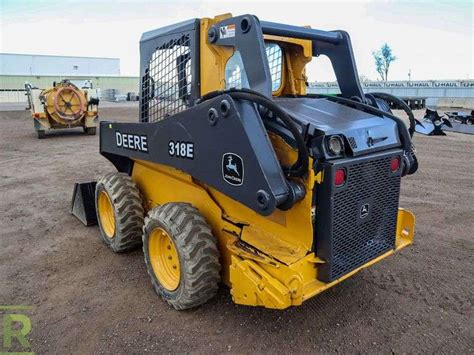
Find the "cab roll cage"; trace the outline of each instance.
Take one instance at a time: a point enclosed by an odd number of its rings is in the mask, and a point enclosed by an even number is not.
[[[217,45],[233,47],[240,52],[242,60],[249,84],[249,88],[271,98],[272,94],[272,84],[270,71],[265,49],[264,34],[303,39],[312,41],[312,55],[316,57],[320,55],[326,55],[330,60],[343,98],[365,103],[366,99],[360,84],[349,34],[343,31],[325,31],[270,22],[261,21],[253,15],[243,15],[226,19],[211,26],[207,34],[209,42]],[[199,63],[200,19],[192,19],[180,23],[144,33],[140,41],[140,75],[141,79],[140,98],[141,104],[140,121],[148,122],[149,111],[147,103],[154,94],[153,79],[149,76],[150,62],[155,51],[162,48],[169,48],[187,41],[190,49],[188,55],[178,58],[176,64],[179,73],[182,73],[187,61],[191,61],[190,69],[194,78],[199,78],[188,84],[184,76],[178,77],[179,89],[179,96],[187,99],[187,105],[193,106],[200,97]],[[226,32],[230,27],[234,31]]]
[[[312,54],[315,58],[320,55],[326,55],[330,60],[338,82],[342,97],[365,103],[365,97],[360,84],[350,38],[346,31],[325,31],[264,21],[259,21],[257,17],[250,15],[243,15],[224,20],[211,27],[208,33],[208,38],[211,43],[224,46],[231,46],[239,50],[249,82],[250,88],[271,98],[272,88],[270,71],[265,52],[264,34],[310,40],[312,41]],[[225,31],[220,30],[235,25],[235,36],[224,35]]]

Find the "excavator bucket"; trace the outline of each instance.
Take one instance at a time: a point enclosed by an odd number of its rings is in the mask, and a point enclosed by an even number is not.
[[[78,218],[84,225],[88,226],[97,225],[97,219],[95,203],[95,193],[96,181],[91,182],[81,183],[75,183],[73,193],[73,197],[71,203],[71,208],[70,213]]]

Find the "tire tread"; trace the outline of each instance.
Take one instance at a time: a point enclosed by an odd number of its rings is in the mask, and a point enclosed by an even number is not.
[[[201,305],[215,296],[220,280],[220,272],[219,253],[215,239],[209,226],[197,209],[188,203],[167,203],[151,210],[145,220],[143,239],[144,253],[148,271],[155,289],[171,306],[178,310],[187,309]],[[180,286],[173,292],[163,292],[163,288],[155,277],[147,256],[146,246],[147,240],[147,233],[151,232],[154,225],[153,221],[158,221],[166,226],[174,233],[173,238],[181,258],[180,263],[182,269]]]
[[[116,233],[113,239],[108,238],[101,230],[101,233],[104,240],[111,248],[114,252],[119,253],[134,249],[141,244],[142,231],[144,220],[144,210],[139,190],[129,175],[115,172],[106,174],[98,180],[97,186],[103,186],[108,194],[114,206],[116,221]],[[96,202],[98,197],[96,188]]]

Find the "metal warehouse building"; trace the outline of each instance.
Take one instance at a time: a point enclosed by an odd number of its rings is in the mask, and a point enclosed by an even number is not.
[[[49,88],[54,81],[60,81],[64,79],[69,79],[74,83],[79,84],[87,80],[92,82],[94,86],[101,89],[102,93],[112,91],[125,94],[129,92],[138,92],[138,77],[120,76],[120,58],[85,57],[77,56],[63,56],[45,55],[0,53],[0,102],[25,102],[24,89],[25,81],[39,88]]]
[[[105,75],[116,76],[120,75],[120,58],[115,58],[80,57],[64,56],[41,55],[25,54],[20,54],[0,53],[0,75],[57,75],[92,76]]]
[[[25,102],[24,87],[25,81],[39,88],[49,88],[52,83],[67,79],[78,85],[87,80],[101,90],[103,99],[113,99],[115,95],[139,92],[139,78],[131,76],[120,76],[120,58],[87,57],[0,53],[0,102]],[[427,106],[457,107],[474,109],[474,80],[449,80],[443,81],[428,80],[420,81],[362,82],[364,92],[383,91],[404,98],[422,98]],[[323,94],[339,94],[338,84],[334,82],[309,83],[309,92]]]

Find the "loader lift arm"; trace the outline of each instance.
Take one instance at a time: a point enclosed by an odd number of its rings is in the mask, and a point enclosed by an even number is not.
[[[133,167],[133,160],[141,160],[170,166],[185,172],[231,197],[262,215],[269,215],[278,207],[289,208],[304,196],[304,190],[286,179],[266,133],[263,123],[254,105],[246,100],[235,100],[227,94],[223,94],[174,115],[172,119],[166,119],[151,123],[123,123],[101,122],[100,152],[115,165],[118,171],[130,173]],[[230,184],[223,179],[220,169],[209,169],[208,161],[221,161],[226,152],[237,152],[243,163],[241,180],[234,184]],[[176,154],[173,146],[177,143],[187,143],[185,154]],[[206,144],[211,136],[214,142],[213,146]],[[303,167],[308,168],[307,156]]]

